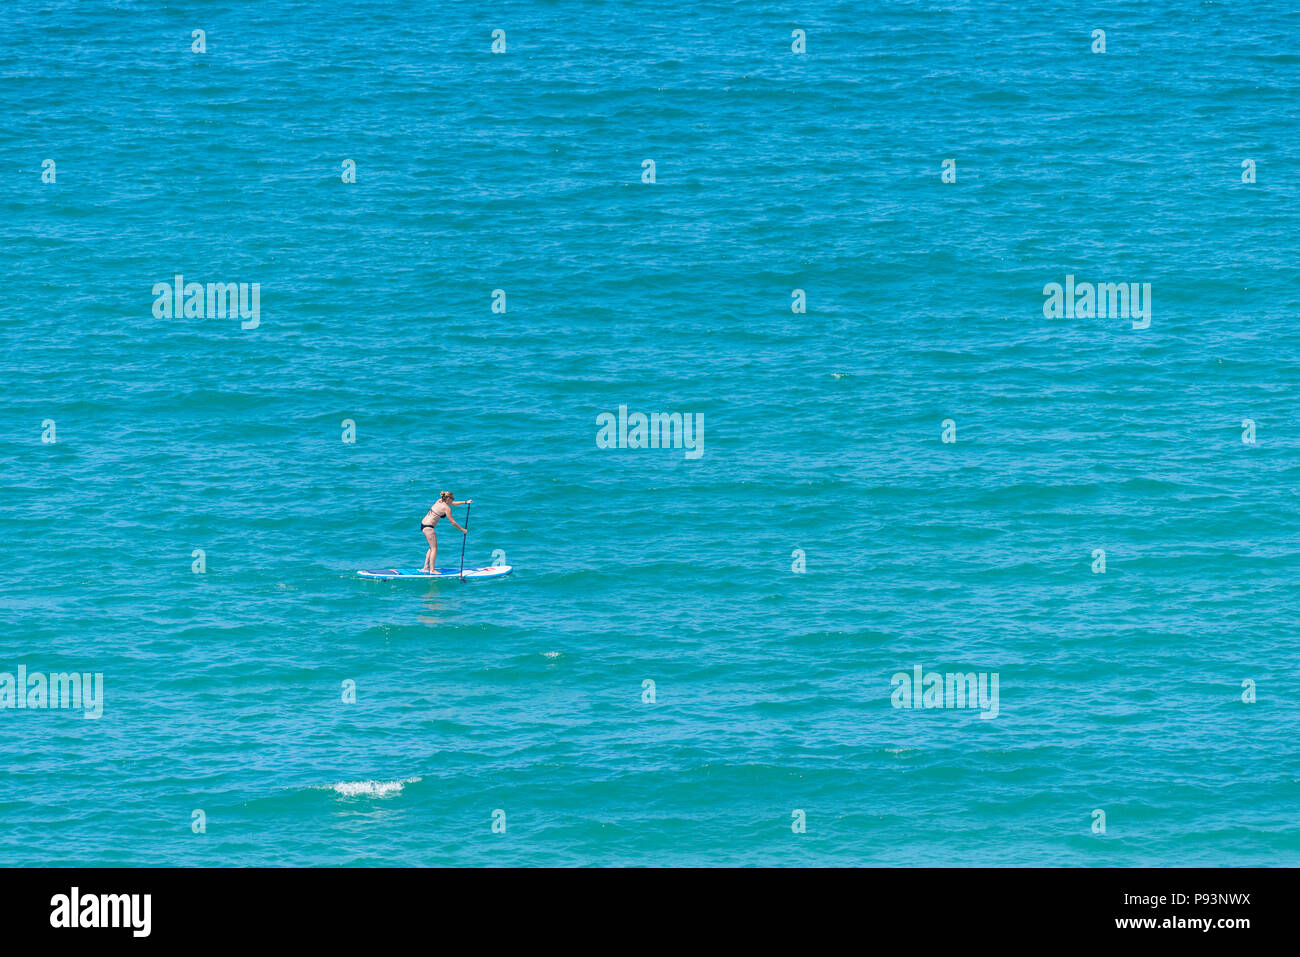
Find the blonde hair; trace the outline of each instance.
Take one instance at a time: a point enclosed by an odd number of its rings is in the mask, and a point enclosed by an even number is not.
[[[440,500],[447,501],[454,500],[454,497],[452,493],[448,491],[441,491],[439,495]]]

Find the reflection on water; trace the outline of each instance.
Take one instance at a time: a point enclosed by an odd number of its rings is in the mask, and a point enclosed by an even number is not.
[[[441,624],[440,615],[444,611],[444,607],[440,600],[440,583],[430,580],[427,590],[422,598],[422,613],[416,617],[419,623],[434,626]]]

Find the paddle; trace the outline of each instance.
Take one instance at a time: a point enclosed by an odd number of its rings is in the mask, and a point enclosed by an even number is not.
[[[464,581],[464,560],[465,546],[468,533],[469,517],[470,508],[473,502],[466,504],[465,532],[462,538],[462,551],[459,577],[462,582]]]

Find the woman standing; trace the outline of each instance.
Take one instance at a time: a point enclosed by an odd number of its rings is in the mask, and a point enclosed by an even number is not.
[[[461,502],[455,501],[451,491],[442,491],[437,502],[431,507],[421,523],[421,530],[429,546],[422,571],[436,572],[437,539],[435,530],[438,520],[445,516],[451,523],[464,534],[468,532],[456,522],[451,511],[452,506],[472,504],[472,499]]]

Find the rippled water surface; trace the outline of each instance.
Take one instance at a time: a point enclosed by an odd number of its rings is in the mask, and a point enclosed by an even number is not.
[[[0,826],[8,863],[140,865],[1299,865],[1297,414],[1300,14],[1292,4],[1144,3],[700,5],[400,3],[88,4],[46,0],[0,13],[0,329],[0,671],[102,673],[104,712],[0,709]],[[514,565],[504,581],[363,582],[354,570],[422,562],[418,522],[441,488],[474,500],[466,562]],[[702,450],[598,448],[597,417],[619,409],[702,415]],[[893,708],[891,676],[913,670],[997,675],[998,710]],[[1045,317],[1044,285],[1077,281],[1151,284],[1149,329],[1120,317]],[[256,329],[236,318],[156,315],[154,287],[184,281],[260,284]],[[459,560],[460,536],[442,522],[440,565]]]

